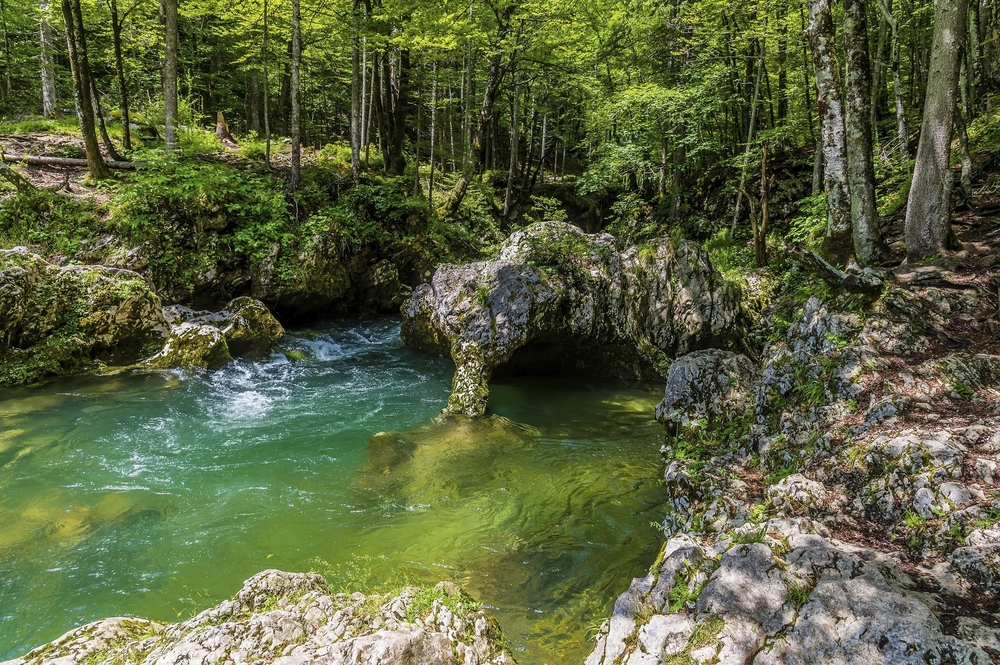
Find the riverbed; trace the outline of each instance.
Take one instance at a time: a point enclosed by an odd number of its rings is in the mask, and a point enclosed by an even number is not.
[[[62,379],[30,388],[0,389],[0,660],[14,657],[78,625],[107,616],[132,615],[174,622],[234,595],[245,579],[264,568],[324,572],[334,587],[376,591],[394,583],[455,581],[495,613],[521,665],[581,663],[592,646],[591,636],[631,578],[645,573],[661,541],[662,488],[657,485],[662,429],[651,419],[660,391],[655,387],[536,378],[502,379],[491,385],[490,418],[480,421],[434,419],[447,401],[453,365],[450,360],[409,350],[400,343],[398,318],[337,321],[294,330],[268,361],[238,361],[221,370],[132,373]]]

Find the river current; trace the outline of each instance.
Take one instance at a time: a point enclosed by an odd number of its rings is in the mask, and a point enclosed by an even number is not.
[[[550,379],[507,379],[493,382],[489,420],[433,421],[447,401],[452,362],[403,347],[396,318],[365,321],[339,321],[293,331],[267,362],[238,361],[216,372],[183,371],[60,379],[34,388],[0,389],[0,660],[12,658],[74,627],[103,617],[130,615],[175,622],[233,595],[245,579],[264,568],[323,572],[335,589],[377,590],[396,583],[454,580],[496,615],[522,665],[581,663],[592,647],[591,637],[619,593],[652,562],[661,539],[662,489],[657,484],[661,428],[651,421],[657,389]]]

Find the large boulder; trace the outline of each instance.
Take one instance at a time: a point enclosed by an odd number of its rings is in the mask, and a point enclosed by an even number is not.
[[[182,623],[170,624],[133,618],[110,618],[78,628],[6,665],[76,665],[125,662],[147,665],[158,663],[181,663],[203,665],[219,662],[265,662],[277,665],[303,665],[310,663],[333,665],[496,665],[514,664],[494,619],[451,583],[442,582],[431,590],[408,589],[382,597],[331,593],[321,576],[268,570],[251,577],[236,596]]]
[[[126,364],[151,354],[161,347],[170,329],[161,311],[160,299],[137,274],[131,271],[97,266],[59,266],[49,263],[24,248],[0,251],[0,385],[32,382],[50,376],[72,373],[105,363]]]
[[[166,344],[158,354],[147,361],[147,365],[154,368],[197,367],[213,369],[226,364],[236,357],[262,358],[268,355],[273,344],[284,336],[284,329],[262,302],[248,297],[240,297],[233,300],[220,312],[195,311],[184,306],[173,305],[164,309],[164,315],[171,324],[171,334]]]
[[[403,307],[402,337],[409,346],[449,354],[457,365],[447,412],[477,416],[484,414],[493,372],[577,372],[585,374],[648,379],[663,376],[671,358],[702,348],[731,346],[740,339],[743,319],[737,290],[725,282],[698,244],[666,240],[620,252],[609,234],[588,235],[572,225],[551,222],[535,224],[510,236],[496,260],[462,265],[442,264],[429,283],[417,287]]]
[[[729,420],[740,417],[751,411],[760,374],[752,360],[743,355],[716,349],[711,349],[684,355],[673,362],[668,370],[664,400],[656,407],[656,418],[672,430],[678,426],[688,426]]]

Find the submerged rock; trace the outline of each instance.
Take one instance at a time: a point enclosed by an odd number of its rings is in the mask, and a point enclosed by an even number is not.
[[[514,664],[494,619],[451,583],[443,582],[432,589],[405,588],[397,595],[375,596],[332,594],[321,576],[268,570],[251,577],[236,596],[182,623],[170,624],[131,618],[110,618],[75,629],[58,639],[4,665],[78,665],[111,662],[205,665],[218,662],[267,662],[279,665],[488,665]]]
[[[572,225],[551,222],[535,224],[510,236],[496,260],[462,265],[442,265],[429,283],[419,286],[404,305],[402,335],[407,345],[450,355],[457,365],[447,412],[478,416],[484,414],[489,394],[488,381],[495,372],[573,372],[633,379],[662,376],[671,358],[702,348],[734,345],[741,337],[742,315],[737,290],[726,283],[711,264],[706,253],[696,243],[664,241],[619,252],[609,234],[588,235]]]
[[[160,299],[136,273],[125,270],[95,266],[55,266],[22,247],[9,250],[0,250],[0,385],[32,382],[50,376],[72,373],[105,363],[127,364],[155,352],[167,337],[169,327],[161,311]]]

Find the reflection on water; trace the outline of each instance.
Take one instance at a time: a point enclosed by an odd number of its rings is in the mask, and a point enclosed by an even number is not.
[[[447,400],[451,362],[405,349],[398,340],[397,321],[342,322],[297,332],[268,362],[238,362],[221,371],[92,377],[0,392],[0,660],[12,657],[79,624],[105,616],[129,614],[170,621],[233,595],[244,579],[266,566],[307,571],[320,559],[334,565],[377,559],[386,571],[429,582],[451,578],[494,610],[523,664],[580,662],[589,650],[584,631],[607,613],[615,596],[654,559],[658,534],[648,523],[659,519],[658,428],[650,421],[656,393],[646,389],[515,379],[493,386],[490,419],[434,418]]]

